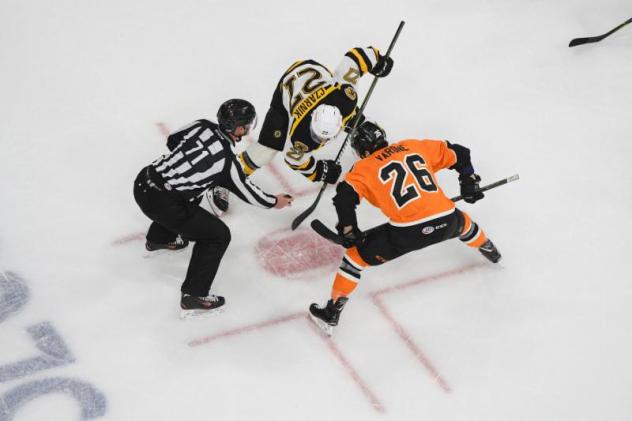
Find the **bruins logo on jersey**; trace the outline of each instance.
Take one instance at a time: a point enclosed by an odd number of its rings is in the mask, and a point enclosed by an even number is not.
[[[344,89],[344,91],[347,96],[350,100],[355,101],[357,98],[357,94],[353,87],[349,86]]]
[[[286,154],[287,157],[296,161],[300,161],[303,157],[305,153],[309,151],[309,147],[303,143],[299,141],[296,141],[290,148]]]

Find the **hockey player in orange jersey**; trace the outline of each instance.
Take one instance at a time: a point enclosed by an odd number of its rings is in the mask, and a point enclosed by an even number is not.
[[[323,308],[313,303],[309,309],[312,320],[330,335],[338,322],[340,314],[350,295],[357,286],[363,269],[393,260],[407,253],[453,238],[457,237],[468,246],[476,248],[491,262],[496,263],[502,258],[495,246],[467,213],[456,208],[454,203],[444,194],[435,177],[435,172],[447,168],[458,171],[462,197],[466,202],[473,203],[483,198],[484,194],[478,191],[480,178],[474,171],[470,158],[469,149],[446,141],[408,139],[389,145],[384,130],[373,122],[365,121],[358,128],[350,142],[356,154],[361,158],[337,187],[337,193],[333,200],[339,221],[336,227],[347,249],[333,283],[331,297]],[[374,206],[380,209],[390,221],[362,233],[358,228],[355,210],[361,199],[365,199]]]

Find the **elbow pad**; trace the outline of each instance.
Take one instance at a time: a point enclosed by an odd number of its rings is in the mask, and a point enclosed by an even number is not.
[[[333,203],[337,213],[340,226],[349,226],[347,225],[357,226],[356,208],[360,201],[358,194],[355,191],[347,182],[343,181],[338,184],[336,190],[336,194],[333,199]]]
[[[471,162],[470,154],[470,150],[462,145],[450,143],[451,142],[446,141],[448,148],[454,151],[457,157],[457,161],[450,169],[456,170],[459,174],[464,175],[469,175],[475,172]]]

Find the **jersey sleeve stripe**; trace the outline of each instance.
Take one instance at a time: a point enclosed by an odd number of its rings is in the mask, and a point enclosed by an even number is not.
[[[238,155],[238,158],[246,175],[250,175],[256,171],[259,167],[251,160],[246,151],[245,151]]]
[[[380,55],[379,50],[378,48],[371,46],[370,48],[372,49],[375,55],[376,61],[378,60]]]
[[[356,49],[363,59],[365,61],[367,70],[368,71],[372,70],[373,67],[376,62],[377,64],[377,59],[374,58],[372,61],[371,57],[367,54],[367,50],[363,48],[358,48]]]
[[[354,57],[357,64],[358,64],[361,71],[361,74],[368,72],[367,62],[361,53],[357,48],[354,48],[350,50],[353,59]]]
[[[311,157],[305,162],[300,164],[293,164],[286,159],[285,162],[294,170],[305,170],[312,166],[314,164],[314,160],[315,160],[313,156],[309,156]]]
[[[357,56],[355,55],[350,51],[349,51],[344,55],[353,61],[359,70],[361,66],[361,65],[359,60]]]
[[[264,192],[258,187],[253,184],[249,180],[237,167],[236,165],[233,165],[230,170],[230,175],[234,185],[239,191],[243,195],[243,199],[249,203],[261,206],[261,207],[270,208],[277,202],[275,197]]]

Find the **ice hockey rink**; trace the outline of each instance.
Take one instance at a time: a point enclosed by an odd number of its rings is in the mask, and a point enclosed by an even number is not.
[[[0,0],[0,421],[75,420],[488,420],[632,420],[632,278],[630,271],[632,116],[632,27],[626,27],[599,43],[568,48],[571,38],[600,35],[632,16],[631,3],[620,0],[515,1],[511,0],[255,2],[201,1]],[[318,238],[305,224],[292,233],[289,223],[315,199],[315,187],[287,168],[278,154],[272,166],[257,171],[253,180],[272,193],[289,192],[297,198],[290,209],[267,211],[232,200],[225,219],[233,239],[211,291],[227,298],[226,312],[209,320],[179,320],[179,291],[191,251],[145,258],[143,235],[149,222],[132,200],[132,183],[138,171],[166,151],[165,133],[199,118],[215,119],[216,108],[226,99],[239,96],[255,104],[262,122],[278,78],[294,60],[312,58],[334,69],[349,47],[375,45],[385,51],[401,19],[407,22],[392,53],[395,65],[391,75],[378,83],[365,111],[383,125],[392,141],[407,138],[445,139],[471,147],[474,166],[486,184],[519,172],[521,180],[488,192],[485,199],[473,205],[459,203],[482,227],[504,255],[496,266],[455,239],[365,271],[331,340],[320,333],[306,317],[309,303],[326,301],[342,250]],[[333,227],[335,218],[329,187],[314,215]],[[360,227],[365,229],[385,221],[378,212],[364,204],[359,209]],[[447,195],[459,194],[457,175],[447,170],[438,176]],[[334,157],[343,137],[319,151],[318,157]],[[362,100],[373,77],[363,78],[359,91]],[[342,163],[347,170],[354,160],[347,150]]]

